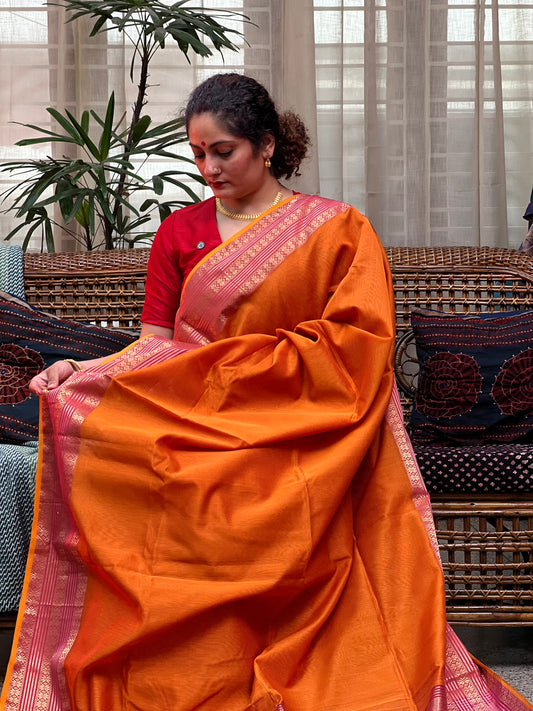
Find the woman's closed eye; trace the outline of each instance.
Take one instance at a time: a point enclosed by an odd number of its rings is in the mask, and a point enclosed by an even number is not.
[[[233,149],[230,150],[216,153],[218,154],[216,155],[221,158],[228,158],[232,155],[233,151]],[[194,153],[194,160],[201,160],[205,159],[205,153]]]

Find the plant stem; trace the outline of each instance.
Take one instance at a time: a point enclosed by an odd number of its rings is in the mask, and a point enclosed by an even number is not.
[[[128,161],[132,146],[134,129],[140,119],[143,106],[147,103],[146,99],[148,82],[148,69],[150,57],[150,49],[147,38],[143,36],[141,58],[140,75],[139,79],[137,97],[133,107],[133,112],[128,134],[124,148],[124,158]],[[104,224],[104,229],[106,249],[113,249],[113,224],[115,224],[121,205],[120,201],[117,197],[113,210],[114,221],[112,225],[106,217]],[[123,173],[120,178],[117,190],[118,194],[122,197],[125,191],[125,183],[126,177]],[[138,52],[138,46],[136,46],[134,51]]]

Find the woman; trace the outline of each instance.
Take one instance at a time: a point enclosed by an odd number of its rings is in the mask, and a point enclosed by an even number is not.
[[[278,117],[265,90],[253,80],[233,74],[211,77],[192,94],[185,115],[195,161],[216,197],[173,214],[161,227],[151,253],[143,331],[146,336],[118,355],[71,377],[71,363],[44,374],[33,385],[37,392],[44,387],[39,508],[20,626],[4,695],[4,709],[70,708],[79,711],[154,710],[192,711],[380,709],[531,709],[511,688],[474,663],[445,623],[443,580],[431,523],[431,509],[403,427],[393,378],[394,317],[390,276],[384,252],[368,221],[345,203],[289,192],[277,180],[296,171],[305,153],[306,135],[295,116]]]
[[[278,182],[279,177],[289,178],[296,174],[306,153],[309,140],[307,132],[299,117],[291,112],[279,116],[269,95],[263,87],[250,79],[237,74],[221,75],[199,86],[189,99],[184,118],[196,164],[216,197],[178,211],[163,223],[153,243],[146,286],[147,300],[142,317],[141,338],[151,334],[173,339],[175,318],[180,301],[182,283],[197,263],[210,251],[231,237],[269,208],[292,196],[292,192]],[[102,360],[92,360],[79,363],[70,360],[59,361],[32,380],[31,389],[38,395],[61,384],[76,370],[91,368]],[[224,130],[219,125],[208,106],[216,106],[218,115],[224,115]],[[236,96],[240,110],[236,113]]]

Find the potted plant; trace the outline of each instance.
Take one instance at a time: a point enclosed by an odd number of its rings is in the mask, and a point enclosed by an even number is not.
[[[12,212],[23,221],[4,238],[9,241],[18,232],[24,232],[23,249],[27,248],[31,236],[39,229],[47,251],[55,251],[53,226],[57,225],[83,244],[84,249],[128,247],[152,235],[140,230],[157,210],[162,221],[175,207],[200,200],[183,178],[203,183],[201,177],[189,170],[192,160],[171,152],[170,148],[187,139],[180,118],[154,126],[146,111],[149,65],[156,52],[174,41],[187,59],[189,51],[204,57],[211,55],[213,50],[238,49],[229,36],[241,36],[240,31],[224,26],[219,20],[238,19],[248,21],[241,13],[222,10],[212,12],[187,6],[187,0],[179,0],[170,5],[156,0],[62,0],[49,3],[65,7],[69,13],[68,23],[87,16],[92,26],[91,36],[114,28],[125,35],[134,47],[129,78],[137,83],[137,94],[129,121],[125,115],[116,117],[114,92],[110,94],[104,116],[86,109],[78,120],[71,112],[46,108],[58,127],[53,130],[29,124],[23,125],[38,132],[40,136],[19,141],[16,145],[24,146],[53,142],[73,145],[78,155],[10,161],[1,169],[18,175],[20,183],[2,193],[3,201],[12,200],[5,212]],[[143,177],[136,166],[152,157],[169,158],[179,164],[173,169],[157,173],[148,178]],[[163,200],[165,184],[179,187],[184,193],[184,200]],[[139,207],[134,204],[133,197],[141,192],[149,194]],[[58,213],[62,221],[54,219]]]

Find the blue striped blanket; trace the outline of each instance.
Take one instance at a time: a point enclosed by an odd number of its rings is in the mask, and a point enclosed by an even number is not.
[[[23,277],[23,253],[21,247],[16,245],[6,245],[0,244],[0,290],[8,293],[21,299],[25,298],[24,282]]]
[[[11,612],[17,609],[22,588],[32,523],[35,480],[38,448],[36,442],[19,445],[0,442],[0,613]],[[25,295],[23,277],[22,249],[18,246],[0,244],[0,290],[24,299]]]
[[[21,445],[1,443],[0,448],[0,613],[10,612],[17,609],[21,593],[30,539],[33,511],[34,492],[38,450],[37,442]]]

